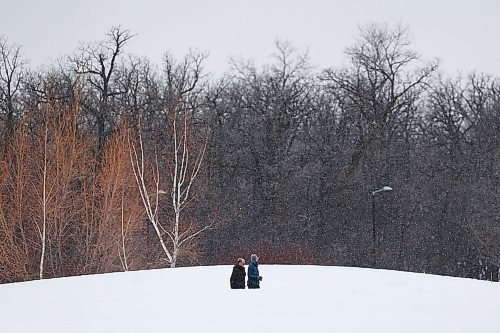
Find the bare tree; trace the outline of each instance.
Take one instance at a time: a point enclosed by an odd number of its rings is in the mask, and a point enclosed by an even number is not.
[[[300,137],[307,119],[313,110],[314,79],[308,60],[307,52],[300,52],[288,42],[276,41],[273,61],[269,66],[257,67],[249,61],[234,60],[231,80],[223,93],[224,98],[214,111],[221,115],[214,137],[214,146],[212,152],[217,165],[224,165],[228,170],[219,176],[224,178],[224,193],[235,191],[234,196],[245,198],[234,206],[247,207],[249,211],[243,211],[241,216],[250,216],[252,220],[258,221],[258,229],[264,228],[269,231],[265,235],[272,242],[291,237],[289,223],[295,223],[297,205],[290,205],[290,198],[296,192],[285,190],[296,183],[287,181],[293,177],[298,148],[302,145]],[[244,219],[241,227],[251,228]]]
[[[48,153],[47,149],[48,141],[48,128],[46,123],[43,138],[43,156],[42,179],[42,192],[40,198],[40,205],[42,209],[41,216],[41,226],[37,225],[40,237],[41,249],[40,257],[39,278],[43,280],[44,265],[46,245],[47,215],[48,205],[51,199],[51,195],[50,191],[47,187],[48,160]]]
[[[101,262],[96,268],[98,271],[109,272],[121,269],[128,271],[131,267],[140,268],[143,263],[139,255],[139,248],[142,244],[139,239],[144,212],[134,180],[132,168],[129,158],[128,140],[129,130],[124,123],[110,140],[103,157],[103,165],[97,177],[95,186],[97,194],[94,198],[97,202],[95,230],[97,235],[96,250],[92,252],[93,262]]]
[[[86,235],[85,228],[85,192],[89,187],[90,180],[89,171],[93,169],[95,161],[92,156],[90,140],[86,132],[78,129],[77,121],[80,110],[78,99],[69,107],[63,107],[57,102],[45,104],[42,109],[42,121],[34,129],[34,137],[32,149],[32,161],[33,169],[32,186],[37,198],[27,209],[31,210],[30,217],[39,232],[40,240],[40,278],[47,276],[53,277],[69,275],[79,273],[85,261],[82,257],[77,255],[80,250],[82,235]]]
[[[160,85],[156,68],[147,58],[141,58],[133,56],[129,56],[127,60],[123,62],[119,69],[120,73],[118,79],[119,91],[125,92],[118,97],[122,114],[126,115],[128,120],[133,122],[130,126],[137,126],[140,118],[143,120],[148,119],[148,111],[152,112],[162,108],[158,106],[161,101]]]
[[[20,99],[19,95],[21,90],[23,81],[25,74],[25,66],[27,62],[22,56],[21,51],[21,47],[9,43],[6,38],[0,36],[0,107],[1,115],[7,126],[7,137],[11,136],[14,128],[14,122],[15,118],[18,114],[20,107]]]
[[[0,163],[0,189],[0,282],[21,281],[36,278],[37,274],[36,270],[38,254],[33,244],[38,239],[38,233],[29,220],[29,210],[25,208],[33,201],[31,182],[31,163],[32,153],[26,118],[18,123],[5,157]]]
[[[115,77],[118,72],[118,62],[125,46],[130,39],[134,37],[129,30],[118,27],[114,27],[108,32],[106,40],[96,43],[81,44],[80,53],[70,59],[74,66],[74,71],[78,74],[83,75],[86,79],[90,86],[89,88],[96,93],[98,98],[96,106],[91,100],[86,101],[84,104],[96,122],[99,141],[99,150],[102,151],[106,138],[112,127],[112,118],[110,114],[110,98],[124,93],[115,82]]]
[[[193,196],[191,192],[193,189],[193,185],[199,173],[204,160],[207,147],[208,137],[208,133],[199,147],[191,136],[190,130],[190,123],[192,119],[185,110],[179,118],[177,110],[171,115],[172,133],[174,143],[173,150],[173,176],[171,180],[171,193],[172,205],[174,213],[174,225],[173,232],[167,233],[173,244],[172,259],[172,267],[174,267],[182,245],[206,230],[212,225],[210,223],[196,230],[192,223],[186,228],[180,229],[184,221],[181,217],[182,211],[187,208]],[[179,120],[183,122],[180,125]]]
[[[142,136],[139,136],[137,145],[130,143],[130,157],[137,184],[148,219],[155,231],[170,267],[175,267],[182,249],[189,241],[208,229],[213,225],[213,221],[207,221],[205,225],[198,227],[193,223],[184,219],[182,213],[187,209],[194,197],[194,184],[198,177],[203,164],[208,142],[206,135],[202,142],[197,142],[191,137],[190,127],[192,119],[187,111],[181,112],[175,108],[168,117],[169,121],[173,143],[171,152],[168,156],[167,167],[170,171],[170,182],[163,180],[161,170],[166,169],[160,167],[156,151],[153,163],[147,164],[145,160],[145,151]],[[165,223],[161,223],[159,211],[160,196],[168,193],[164,188],[169,188],[171,199],[171,218]]]
[[[453,272],[457,262],[467,263],[470,267],[472,260],[478,262],[477,258],[471,259],[469,244],[474,244],[483,265],[500,265],[500,250],[498,243],[500,232],[498,226],[499,206],[491,203],[499,201],[498,185],[499,181],[498,172],[500,144],[498,133],[500,121],[499,82],[486,75],[472,74],[465,79],[443,80],[435,84],[429,98],[428,124],[425,128],[431,148],[439,153],[438,158],[429,160],[432,167],[428,176],[433,177],[432,173],[439,173],[443,184],[445,196],[434,204],[441,207],[439,218],[441,222],[436,225],[436,232],[439,250],[439,266],[447,268],[449,272]],[[466,235],[468,242],[458,241],[454,238],[458,234]]]
[[[350,66],[339,70],[331,69],[325,70],[323,76],[324,80],[341,102],[344,115],[348,117],[355,136],[355,145],[353,149],[351,165],[351,173],[358,167],[361,160],[374,145],[379,147],[383,144],[384,136],[386,140],[406,116],[416,112],[417,97],[421,95],[438,65],[437,61],[427,63],[421,62],[417,53],[410,49],[410,38],[408,29],[401,26],[391,29],[384,25],[371,24],[361,29],[360,39],[356,45],[347,49],[346,53],[351,62]]]
[[[166,83],[166,94],[174,104],[177,104],[179,98],[190,94],[192,99],[193,95],[201,92],[203,88],[202,80],[205,76],[203,73],[203,64],[208,57],[207,53],[202,52],[192,49],[181,61],[177,61],[171,54],[166,53],[164,59],[164,71]]]
[[[45,103],[57,102],[64,106],[70,106],[76,98],[81,99],[82,86],[80,76],[73,71],[69,70],[70,66],[66,58],[61,58],[52,66],[47,69],[28,72],[24,81],[23,107],[28,110],[39,108]]]

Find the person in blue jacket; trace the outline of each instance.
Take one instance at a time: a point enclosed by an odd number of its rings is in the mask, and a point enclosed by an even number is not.
[[[252,254],[250,258],[250,263],[248,267],[248,274],[247,285],[249,289],[256,289],[260,288],[260,281],[262,281],[262,276],[259,275],[258,264],[259,258],[256,254]]]

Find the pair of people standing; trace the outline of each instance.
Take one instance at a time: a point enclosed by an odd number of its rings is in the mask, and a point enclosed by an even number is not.
[[[244,266],[245,266],[245,261],[243,258],[239,258],[236,265],[233,268],[230,280],[230,284],[232,289],[245,289],[245,280],[246,274]],[[249,289],[256,289],[260,288],[260,281],[262,281],[262,276],[259,275],[258,264],[259,258],[256,254],[252,254],[250,258],[250,263],[248,267],[248,276],[247,285]]]

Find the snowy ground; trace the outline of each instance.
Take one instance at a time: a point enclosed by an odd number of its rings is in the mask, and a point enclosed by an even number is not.
[[[260,265],[259,269],[264,278],[260,290],[229,290],[230,266],[183,268],[108,274],[0,285],[0,332],[74,333],[107,332],[216,332],[220,333],[247,332],[259,333],[276,332],[348,332],[379,333],[426,332],[424,333],[500,332],[500,284],[480,281],[390,271],[336,267]]]

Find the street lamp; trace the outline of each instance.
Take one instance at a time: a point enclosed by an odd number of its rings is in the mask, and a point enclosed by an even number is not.
[[[374,267],[376,267],[377,259],[376,255],[377,241],[376,218],[375,220],[375,195],[378,193],[388,191],[392,191],[393,189],[392,188],[388,186],[384,186],[383,188],[376,190],[372,192],[372,228],[373,246],[373,250],[372,248],[373,253]]]

